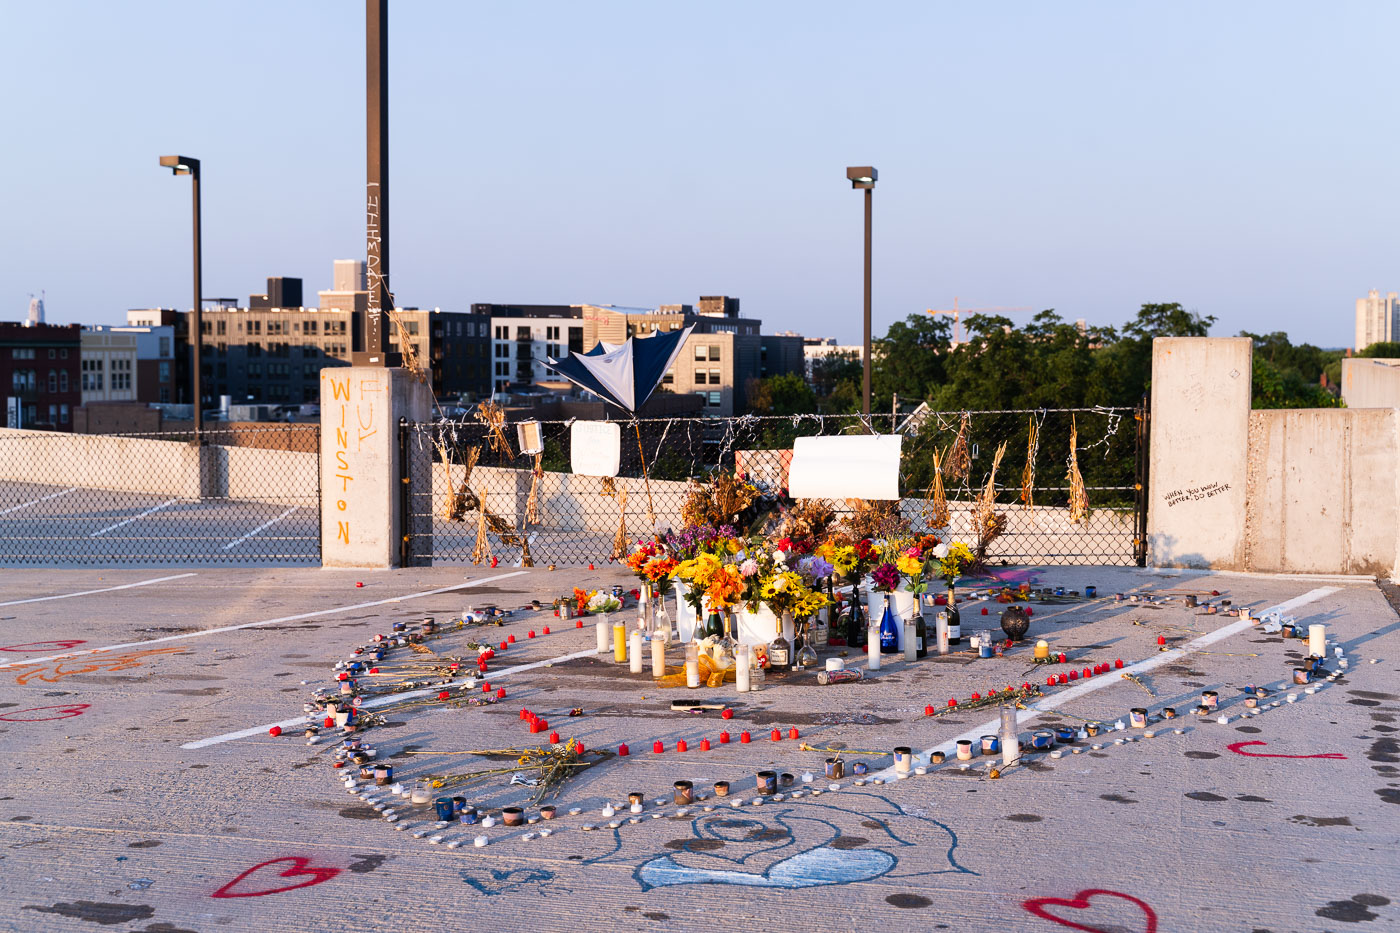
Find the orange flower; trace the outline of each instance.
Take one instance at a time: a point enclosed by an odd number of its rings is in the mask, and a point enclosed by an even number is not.
[[[737,603],[743,591],[744,581],[737,567],[731,564],[722,567],[714,576],[705,594],[711,606],[717,609],[729,608]]]

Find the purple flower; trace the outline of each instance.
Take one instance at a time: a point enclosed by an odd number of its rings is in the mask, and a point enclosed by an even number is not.
[[[899,582],[899,573],[896,567],[890,563],[885,563],[876,567],[871,574],[872,579],[878,589],[885,592],[892,592]]]
[[[817,580],[825,579],[831,576],[834,572],[834,567],[831,563],[820,557],[813,557],[808,572],[812,579]]]

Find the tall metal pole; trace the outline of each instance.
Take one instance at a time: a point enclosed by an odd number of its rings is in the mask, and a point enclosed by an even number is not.
[[[367,174],[366,191],[366,267],[368,294],[367,311],[361,329],[363,334],[361,352],[352,355],[355,365],[386,366],[388,342],[384,315],[393,308],[389,286],[389,200],[387,0],[366,0],[366,79]]]
[[[202,283],[200,168],[198,160],[189,160],[192,179],[193,207],[193,308],[190,318],[192,366],[193,418],[194,439],[196,446],[201,446],[203,425],[202,404]]]
[[[867,187],[864,191],[864,331],[863,354],[863,414],[868,417],[871,413],[872,331],[872,202],[873,188]]]

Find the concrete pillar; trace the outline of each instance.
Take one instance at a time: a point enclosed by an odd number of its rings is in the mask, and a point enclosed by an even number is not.
[[[401,417],[413,421],[427,421],[431,411],[431,391],[403,368],[349,367],[321,369],[321,507],[323,567],[389,568],[399,564],[402,529],[400,523],[401,473],[398,424]]]
[[[1252,341],[1248,338],[1156,338],[1153,345],[1148,528],[1149,559],[1152,565],[1236,570],[1245,569],[1245,531],[1249,428],[1252,378]]]

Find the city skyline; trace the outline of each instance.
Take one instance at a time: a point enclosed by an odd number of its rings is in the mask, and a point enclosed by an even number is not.
[[[859,24],[836,5],[712,6],[693,11],[615,4],[612,17],[561,5],[524,9],[395,4],[390,19],[393,281],[399,304],[465,311],[473,302],[658,305],[706,294],[733,294],[768,327],[856,342],[859,334],[861,205],[842,176],[846,164],[875,164],[874,330],[930,307],[1007,305],[1054,308],[1067,320],[1119,326],[1144,302],[1173,301],[1219,318],[1214,334],[1280,331],[1324,347],[1350,344],[1356,298],[1397,284],[1382,204],[1394,187],[1385,163],[1394,131],[1369,119],[1385,107],[1385,63],[1350,52],[1400,22],[1398,12],[1378,4],[1318,12],[1300,4],[1190,5],[1160,11],[1091,4],[1005,16],[961,8],[887,5]],[[328,262],[363,253],[363,7],[327,3],[209,8],[150,3],[120,9],[15,7],[1,61],[15,93],[0,107],[21,141],[0,157],[15,185],[0,320],[22,320],[29,294],[45,291],[51,321],[120,324],[128,307],[188,307],[188,192],[155,165],[160,152],[184,151],[204,162],[204,296],[242,296],[268,275],[304,276],[311,291],[329,286]],[[1365,130],[1366,147],[1338,142]]]

